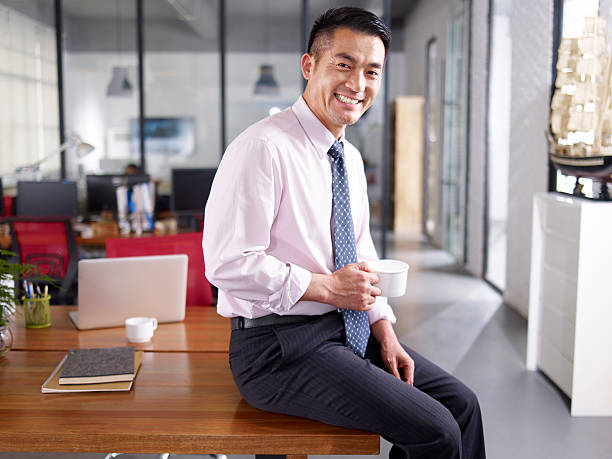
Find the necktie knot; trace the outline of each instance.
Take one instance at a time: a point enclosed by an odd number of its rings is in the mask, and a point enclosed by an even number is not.
[[[329,150],[328,153],[332,158],[332,159],[336,160],[340,158],[343,158],[344,154],[343,153],[343,143],[339,141],[336,140]]]

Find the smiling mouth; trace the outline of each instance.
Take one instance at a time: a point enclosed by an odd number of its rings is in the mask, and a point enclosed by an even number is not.
[[[352,98],[339,94],[335,93],[337,94],[334,94],[335,98],[342,103],[352,105],[357,105],[357,104],[361,103],[361,100]]]

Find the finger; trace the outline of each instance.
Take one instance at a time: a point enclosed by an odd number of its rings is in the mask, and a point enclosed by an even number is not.
[[[372,287],[371,290],[371,295],[375,297],[378,296],[380,296],[382,294],[382,290],[380,288],[376,287]]]
[[[367,262],[364,261],[362,262],[357,263],[358,268],[363,271],[370,272],[374,272]]]
[[[406,382],[411,385],[414,385],[414,363],[410,365],[405,367],[404,370],[404,377]]]
[[[379,277],[374,271],[373,273],[368,275],[368,279],[371,285],[372,284],[377,284],[379,281]]]
[[[389,361],[387,365],[392,375],[401,380],[401,378],[397,367],[395,363],[395,361]]]

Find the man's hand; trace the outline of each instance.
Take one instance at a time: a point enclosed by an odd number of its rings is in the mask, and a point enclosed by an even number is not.
[[[412,385],[414,384],[414,361],[399,343],[391,324],[388,320],[382,319],[371,325],[371,329],[372,333],[379,343],[381,351],[381,356],[383,361],[389,372],[397,378],[402,380]]]
[[[344,309],[362,310],[367,311],[381,293],[380,289],[374,286],[379,280],[375,272],[364,262],[349,264],[331,274],[312,274],[311,283],[300,300],[320,301]]]

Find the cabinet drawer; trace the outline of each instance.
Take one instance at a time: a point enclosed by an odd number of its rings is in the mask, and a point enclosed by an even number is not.
[[[561,314],[553,309],[550,308],[544,303],[541,310],[541,335],[558,351],[569,361],[573,361],[574,353],[574,346],[575,326]]]
[[[540,302],[555,310],[566,318],[571,324],[575,324],[576,314],[577,288],[577,282],[560,273],[553,268],[545,265],[542,269],[542,275],[540,297]]]
[[[544,266],[548,266],[558,272],[566,276],[568,279],[576,281],[577,277],[579,253],[579,246],[577,242],[573,242],[558,236],[555,234],[547,232],[543,240],[543,248],[542,259]]]
[[[543,207],[544,213],[543,224],[546,231],[560,237],[577,243],[579,239],[579,234],[581,214],[580,207],[575,205],[556,201],[550,202],[546,202]]]
[[[547,338],[540,334],[539,339],[539,349],[538,366],[568,397],[572,398],[572,385],[573,363],[563,356],[555,347],[551,345]]]

